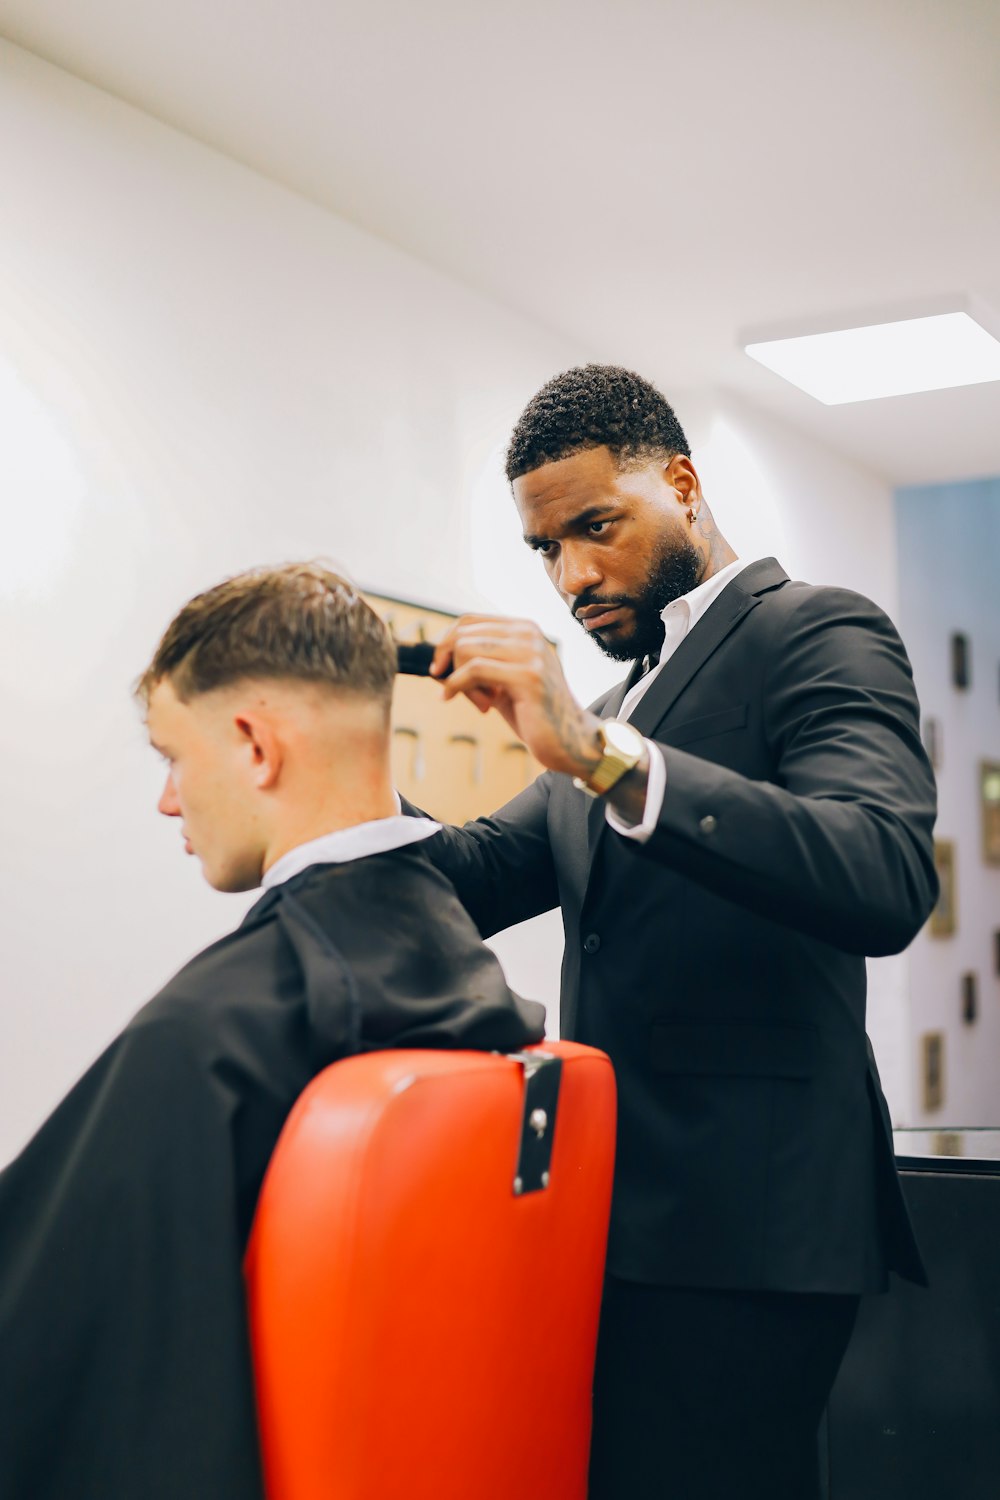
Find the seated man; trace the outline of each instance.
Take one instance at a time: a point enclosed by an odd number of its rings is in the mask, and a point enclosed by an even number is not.
[[[159,810],[181,820],[186,845],[217,890],[265,889],[238,929],[187,964],[101,1055],[0,1179],[0,1495],[11,1500],[258,1500],[262,1496],[241,1263],[263,1175],[287,1114],[309,1080],[328,1063],[358,1051],[399,1046],[516,1049],[542,1038],[543,1007],[514,996],[447,881],[427,859],[422,843],[439,825],[396,815],[389,766],[389,713],[396,658],[387,630],[347,582],[311,563],[245,573],[191,600],[170,625],[139,685],[151,739],[169,767]]]

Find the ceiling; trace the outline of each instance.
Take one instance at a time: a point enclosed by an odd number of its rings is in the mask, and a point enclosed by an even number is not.
[[[507,305],[577,339],[595,358],[630,364],[670,391],[709,385],[727,388],[897,484],[1000,473],[1000,383],[826,409],[741,354],[740,330],[970,291],[1000,312],[1000,8],[996,0],[688,0],[479,0],[209,0],[0,0],[0,34],[308,196]]]

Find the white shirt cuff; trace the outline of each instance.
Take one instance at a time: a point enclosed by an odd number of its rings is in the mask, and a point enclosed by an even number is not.
[[[646,842],[657,826],[666,790],[667,776],[665,760],[661,750],[653,741],[646,740],[649,762],[646,798],[642,823],[632,824],[624,821],[611,804],[606,804],[605,813],[608,824],[622,836],[641,843]]]

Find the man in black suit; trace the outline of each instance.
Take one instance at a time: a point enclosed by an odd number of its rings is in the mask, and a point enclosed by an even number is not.
[[[191,600],[171,624],[139,686],[152,742],[168,762],[159,811],[181,823],[186,846],[217,890],[265,889],[238,929],[188,962],[105,1049],[0,1179],[0,1496],[13,1500],[263,1500],[242,1266],[261,1181],[288,1112],[312,1076],[339,1057],[389,1047],[517,1049],[543,1036],[543,1007],[514,996],[447,882],[422,852],[437,824],[397,816],[389,769],[389,707],[397,656],[387,629],[349,584],[319,565],[304,564],[242,574]],[[117,937],[113,910],[106,921],[109,942]]]
[[[740,561],[715,526],[680,426],[665,399],[637,375],[592,365],[555,378],[528,404],[512,436],[506,468],[526,539],[574,615],[608,655],[633,665],[625,682],[585,710],[570,695],[554,651],[531,623],[467,615],[441,641],[432,670],[484,710],[498,709],[547,770],[532,786],[491,818],[439,833],[426,846],[485,935],[559,904],[567,936],[562,982],[563,1034],[608,1050],[616,1067],[620,1099],[616,1182],[595,1397],[591,1500],[810,1500],[817,1492],[816,1429],[863,1294],[884,1289],[890,1268],[917,1280],[924,1276],[895,1173],[889,1120],[865,1032],[865,956],[901,951],[926,919],[937,893],[931,849],[936,790],[918,735],[918,708],[906,654],[892,623],[873,603],[851,592],[790,581],[776,560]]]

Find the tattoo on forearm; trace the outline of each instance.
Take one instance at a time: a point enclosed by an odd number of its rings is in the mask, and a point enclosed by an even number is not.
[[[545,674],[542,700],[543,710],[561,744],[577,764],[574,774],[584,776],[600,762],[601,752],[595,728],[589,715],[581,715],[580,708],[567,693],[560,671],[549,668]]]

